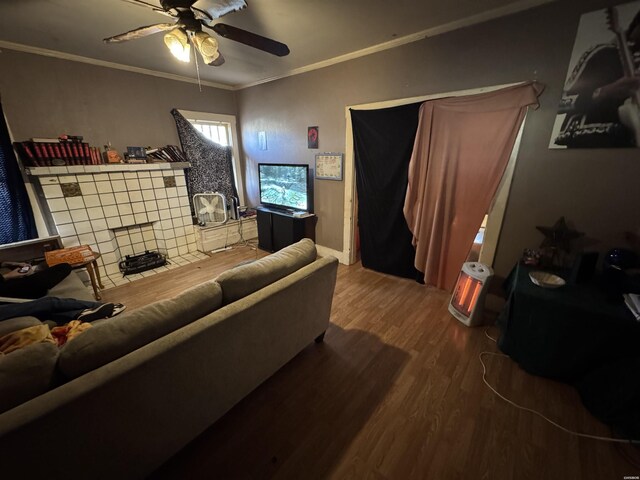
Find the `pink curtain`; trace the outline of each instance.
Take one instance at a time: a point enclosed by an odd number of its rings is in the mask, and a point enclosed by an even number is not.
[[[461,97],[450,97],[426,102],[421,106],[418,130],[409,167],[408,187],[404,207],[404,214],[413,236],[413,243],[416,248],[415,267],[425,274],[425,284],[452,291],[460,269],[468,253],[485,214],[487,213],[511,154],[517,134],[529,105],[538,106],[537,98],[543,89],[540,84],[528,83],[487,93]]]

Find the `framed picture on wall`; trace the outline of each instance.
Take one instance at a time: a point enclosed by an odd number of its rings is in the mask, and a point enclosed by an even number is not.
[[[325,153],[321,154],[316,154],[315,159],[315,178],[318,179],[335,180],[339,181],[343,180],[343,154],[339,153]]]
[[[308,147],[310,149],[316,149],[318,148],[319,140],[319,127],[317,126],[311,126],[309,127],[308,128],[308,135],[307,133]]]
[[[576,148],[619,148],[640,147],[640,77],[635,62],[640,53],[640,0],[586,13],[581,16],[569,64],[568,71],[550,141],[549,148],[557,149]]]

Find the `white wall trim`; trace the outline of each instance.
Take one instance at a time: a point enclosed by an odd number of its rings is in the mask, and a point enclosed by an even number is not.
[[[163,72],[106,61],[91,58],[63,52],[26,45],[0,40],[0,49],[3,48],[33,54],[83,63],[109,68],[158,77],[176,81],[198,84],[197,79],[182,76]],[[237,90],[232,86],[209,81],[201,80],[200,85],[227,90]]]
[[[338,259],[340,263],[347,265],[350,264],[346,261],[349,259],[344,256],[344,252],[342,252],[320,245],[316,245],[317,252],[319,256],[323,257],[331,255]]]
[[[354,236],[356,220],[354,214],[355,180],[353,134],[350,109],[363,110],[371,110],[385,108],[430,100],[438,98],[478,94],[492,91],[524,83],[522,82],[448,92],[401,99],[390,100],[372,103],[346,106],[345,110],[346,128],[345,137],[344,176],[345,180],[344,207],[343,248],[342,255],[346,260],[347,266],[356,262],[356,252],[354,246]],[[507,193],[510,188],[511,176],[508,181],[501,185],[500,189],[507,188]],[[504,214],[497,211],[493,214],[502,221]],[[503,206],[499,204],[498,208],[506,208],[506,199]],[[515,157],[513,165],[515,167]]]
[[[520,12],[526,10],[556,1],[557,0],[520,0],[520,1],[441,25],[430,28],[376,45],[291,70],[282,74],[253,82],[235,85],[233,90],[239,90],[263,84],[330,66],[404,45],[449,32]]]

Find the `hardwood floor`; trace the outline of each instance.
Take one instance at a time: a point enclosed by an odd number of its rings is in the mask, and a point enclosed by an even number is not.
[[[358,264],[348,267],[340,265],[330,327],[322,344],[312,344],[163,466],[151,478],[367,479],[621,479],[626,475],[639,475],[640,471],[625,460],[613,444],[574,437],[554,427],[538,417],[508,405],[484,386],[478,354],[483,351],[498,352],[496,345],[485,336],[484,328],[469,329],[458,322],[447,312],[448,294],[405,280],[366,270]],[[536,409],[570,429],[605,436],[610,432],[584,409],[575,390],[569,386],[526,374],[507,357],[488,357],[486,361],[489,381],[504,395],[525,406]],[[228,268],[257,254],[246,248],[220,253],[199,263],[106,291],[104,297],[113,301],[121,301],[134,308],[159,298],[171,297],[188,286],[213,277]],[[637,460],[639,451],[628,450]],[[492,327],[490,334],[498,336],[498,330]]]

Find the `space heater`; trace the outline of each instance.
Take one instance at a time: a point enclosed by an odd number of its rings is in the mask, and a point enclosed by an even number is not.
[[[466,262],[463,265],[454,289],[448,310],[451,314],[461,322],[467,326],[472,327],[482,324],[482,317],[484,301],[493,274],[493,270],[486,265],[475,262]]]

